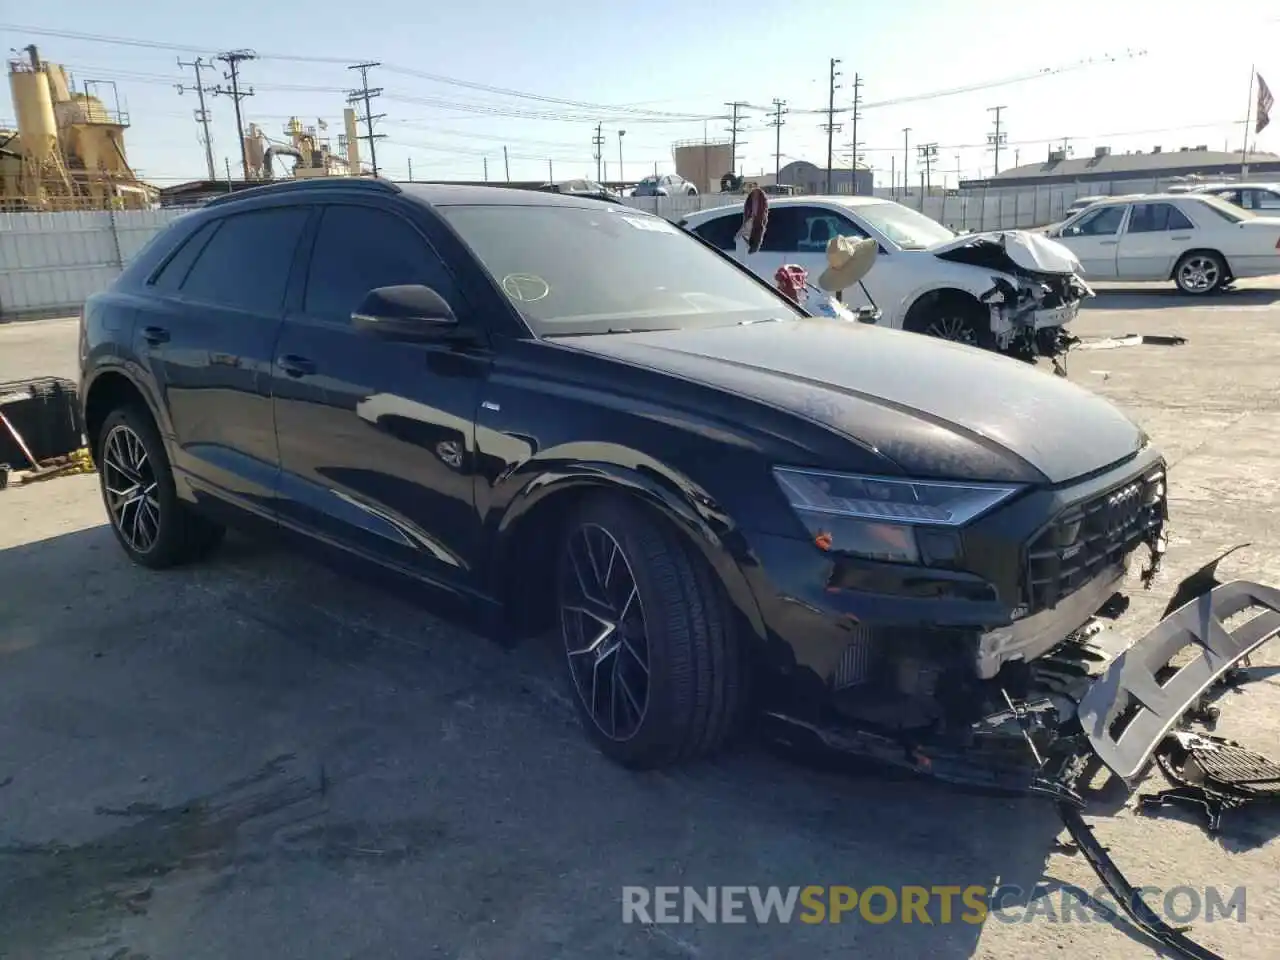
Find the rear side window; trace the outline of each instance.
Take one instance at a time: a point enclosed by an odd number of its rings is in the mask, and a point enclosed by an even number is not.
[[[313,316],[346,323],[370,290],[380,287],[407,284],[419,284],[433,288],[461,315],[462,306],[455,284],[443,262],[417,230],[403,218],[387,211],[361,206],[333,205],[324,210],[308,270],[304,310]]]
[[[1167,203],[1140,203],[1134,205],[1130,218],[1128,229],[1128,233],[1139,233],[1162,232],[1172,230],[1192,229],[1193,225],[1177,208]]]
[[[169,293],[175,292],[180,288],[192,265],[221,221],[209,221],[202,225],[185,240],[151,280],[149,285],[158,290]]]
[[[292,262],[309,213],[306,207],[290,207],[255,211],[233,215],[217,222],[217,229],[201,251],[181,287],[181,293],[186,298],[235,309],[266,313],[278,313],[282,308]]]

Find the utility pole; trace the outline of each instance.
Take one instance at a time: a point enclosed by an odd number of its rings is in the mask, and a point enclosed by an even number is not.
[[[843,126],[834,124],[836,80],[840,74],[837,70],[837,66],[841,61],[836,58],[831,58],[829,62],[829,100],[827,114],[827,123],[822,126],[827,135],[826,192],[829,196],[832,192],[833,142],[834,133]]]
[[[852,130],[851,145],[851,166],[852,184],[851,189],[853,194],[858,194],[858,180],[859,148],[863,145],[859,142],[857,133],[860,116],[861,96],[861,88],[863,84],[859,74],[855,74],[855,79],[853,85],[854,94],[853,101],[853,109],[851,123]]]
[[[999,174],[999,159],[1001,147],[1007,141],[1007,134],[1002,128],[1002,113],[1006,106],[1001,105],[987,109],[994,114],[994,131],[987,136],[988,145],[994,150],[994,169],[993,176]]]
[[[548,183],[554,183],[554,179],[553,162],[551,159],[548,159]]]
[[[592,141],[594,150],[593,156],[596,161],[597,167],[597,182],[602,182],[602,153],[605,140],[602,131],[602,124],[598,123],[595,130]]]
[[[618,145],[619,169],[618,174],[619,188],[621,189],[625,181],[623,162],[623,139],[626,133],[626,130],[621,129],[617,131]]]
[[[488,164],[487,157],[482,157],[483,167],[483,180],[487,183],[489,179],[488,170]]]
[[[183,62],[179,57],[177,61],[180,68],[189,67],[193,69],[195,74],[195,87],[199,105],[193,115],[202,128],[202,140],[205,148],[208,176],[211,181],[216,179],[211,137],[209,128],[210,118],[205,102],[205,91],[201,71],[214,69],[212,64],[206,62],[199,56],[193,62]],[[180,95],[190,88],[180,83],[174,85]]]
[[[956,171],[957,181],[956,186],[957,192],[960,188],[960,184],[962,175],[961,160],[961,155],[957,153],[954,157],[956,165]]]
[[[786,108],[786,101],[775,98],[772,102],[775,110],[769,123],[775,127],[775,185],[779,185],[781,151],[780,146],[781,128],[784,124],[783,115],[788,112]]]
[[[744,144],[739,139],[739,130],[742,118],[741,111],[748,105],[744,102],[736,101],[724,104],[731,108],[731,126],[728,130],[731,134],[731,152],[732,168],[730,172],[736,176],[738,164],[738,148]]]
[[[909,135],[912,129],[911,127],[903,128],[904,140],[903,158],[904,162],[902,174],[903,192],[904,197],[908,195],[909,191],[909,180],[908,176],[909,162]]]
[[[414,179],[412,161],[411,157],[407,158],[408,168],[408,178],[411,183]]]
[[[504,145],[503,150],[504,170],[506,182],[510,183],[510,173],[509,164],[508,149],[506,145]]]
[[[252,87],[241,89],[239,82],[239,66],[242,62],[256,59],[256,54],[249,50],[239,49],[218,54],[215,59],[226,64],[228,69],[223,78],[230,82],[230,89],[219,85],[210,92],[214,95],[230,96],[233,100],[240,154],[244,179],[248,180],[247,150],[245,144],[245,134],[241,112],[241,100],[254,94]]]
[[[918,146],[918,155],[925,165],[924,174],[924,179],[926,197],[931,189],[931,176],[932,166],[938,155],[938,143],[929,143]]]
[[[382,94],[382,88],[369,89],[368,80],[368,71],[381,65],[377,62],[366,62],[349,66],[348,69],[361,71],[361,88],[349,92],[348,103],[357,103],[362,101],[364,106],[364,117],[357,118],[365,123],[366,134],[359,138],[368,142],[372,172],[376,178],[379,173],[376,151],[376,141],[386,136],[382,134],[374,134],[373,129],[374,121],[383,118],[385,114],[372,115],[371,100]]]
[[[1073,151],[1070,149],[1071,138],[1062,138],[1060,149],[1065,159],[1071,155]]]

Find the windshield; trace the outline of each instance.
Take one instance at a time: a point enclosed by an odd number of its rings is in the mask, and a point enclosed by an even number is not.
[[[436,208],[465,241],[538,336],[551,336],[716,326],[805,316],[784,298],[664,219],[627,208],[610,207],[461,205]]]
[[[921,250],[954,239],[957,234],[923,214],[895,202],[871,203],[849,208],[868,225],[882,234],[901,248],[909,250]]]

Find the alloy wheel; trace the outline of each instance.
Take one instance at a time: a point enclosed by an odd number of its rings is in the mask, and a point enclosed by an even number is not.
[[[567,569],[561,578],[559,601],[562,635],[577,694],[601,735],[620,742],[632,739],[644,721],[648,707],[650,665],[647,625],[634,573],[620,545],[610,532],[597,524],[585,524],[574,531],[567,543]]]
[[[1219,281],[1220,271],[1218,263],[1212,257],[1194,256],[1186,260],[1179,269],[1179,282],[1184,289],[1190,292],[1205,292],[1214,288]]]
[[[157,481],[145,446],[139,435],[129,426],[121,424],[112,429],[104,442],[101,469],[108,510],[115,528],[128,545],[139,554],[147,554],[155,545],[159,537],[161,515]]]
[[[935,320],[926,327],[925,334],[946,340],[972,345],[976,345],[976,338],[971,324],[966,318],[959,316],[942,316]]]

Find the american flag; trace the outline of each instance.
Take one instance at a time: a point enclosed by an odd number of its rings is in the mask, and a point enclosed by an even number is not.
[[[1256,114],[1255,133],[1260,133],[1269,123],[1269,115],[1274,103],[1274,98],[1268,86],[1259,73],[1257,77],[1258,88]]]

